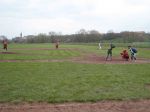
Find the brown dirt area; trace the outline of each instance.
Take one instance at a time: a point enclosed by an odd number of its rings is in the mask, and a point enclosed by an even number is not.
[[[126,61],[124,60],[120,57],[113,57],[112,60],[110,60],[106,61],[105,58],[105,57],[100,56],[96,54],[85,54],[87,55],[83,55],[82,57],[76,57],[71,59],[70,61],[74,62],[83,63],[91,64],[89,63],[93,64],[91,63],[96,64],[133,64],[146,63],[150,63],[150,59],[139,58],[135,61],[130,61],[132,60]]]
[[[20,53],[12,52],[0,52],[0,54],[18,54]]]
[[[150,63],[150,59],[139,58],[135,61],[130,61],[132,60],[126,61],[122,60],[121,57],[113,57],[113,59],[111,60],[106,61],[105,59],[106,58],[93,53],[84,53],[79,57],[74,57],[66,59],[42,59],[38,60],[40,59],[24,60],[0,60],[0,62],[73,62],[77,63],[90,64],[139,64],[146,63]],[[17,53],[9,52],[7,53],[4,54],[15,54]],[[27,54],[23,54],[21,55],[25,55]],[[18,55],[20,55],[19,52]],[[32,55],[31,53],[30,55]]]
[[[131,101],[104,101],[93,103],[67,103],[57,104],[39,103],[23,103],[19,104],[1,103],[0,106],[0,112],[150,112],[150,100],[141,100],[133,101],[129,100]]]

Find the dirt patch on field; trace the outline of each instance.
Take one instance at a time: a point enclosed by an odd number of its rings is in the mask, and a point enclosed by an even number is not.
[[[95,103],[69,103],[57,104],[39,103],[34,103],[28,104],[30,103],[18,104],[5,104],[7,103],[0,104],[0,112],[150,112],[150,100],[141,100],[137,101],[103,101]]]
[[[10,55],[8,54],[12,54],[16,55],[14,54],[21,55],[31,55],[29,56],[33,55],[37,56],[41,56],[45,55],[46,56],[50,56],[47,54],[41,54],[37,53],[39,54],[28,53],[24,53],[12,52],[0,52],[0,54],[5,54]]]
[[[65,62],[65,60],[56,60],[58,59],[54,60],[48,60],[44,59],[46,60],[42,59],[44,60],[40,59],[42,60],[34,59],[32,60],[0,60],[0,62]],[[67,61],[67,60],[66,59],[66,61]]]
[[[0,54],[19,54],[21,53],[11,52],[0,52]]]
[[[139,58],[135,61],[130,61],[132,60],[126,61],[124,60],[120,57],[121,58],[117,57],[113,57],[112,60],[107,60],[106,62],[106,57],[103,57],[96,54],[88,54],[86,55],[85,55],[81,57],[74,58],[71,60],[70,61],[81,63],[88,63],[103,64],[134,64],[138,63],[136,64],[141,63],[150,63],[150,59]]]
[[[146,83],[148,84],[145,84],[145,88],[150,90],[150,83]]]
[[[142,63],[140,64],[145,63],[150,63],[150,59],[148,59],[140,58],[135,61],[132,61],[128,60],[130,61],[125,61],[118,57],[115,57],[111,60],[106,61],[105,58],[105,57],[100,56],[96,54],[85,54],[83,55],[79,56],[81,57],[76,57],[65,59],[42,59],[38,60],[40,59],[26,60],[0,60],[0,62],[73,62],[77,63],[92,64],[137,64]]]

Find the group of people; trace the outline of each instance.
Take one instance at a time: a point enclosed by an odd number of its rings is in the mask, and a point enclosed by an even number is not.
[[[106,61],[109,59],[110,60],[112,60],[112,51],[114,47],[115,49],[115,45],[111,43],[110,46],[110,47],[107,52]],[[130,52],[131,56],[131,60],[136,60],[136,56],[137,50],[134,48],[130,46],[128,46],[128,48]],[[130,57],[127,50],[123,50],[120,54],[123,60],[124,60],[128,61],[130,58]],[[3,45],[3,49],[7,51],[7,46],[8,42],[7,39],[5,39],[2,41]],[[56,49],[58,49],[59,45],[59,40],[57,40],[56,39],[55,44]],[[101,49],[101,45],[99,42],[99,49]]]
[[[131,56],[131,60],[136,60],[136,55],[137,51],[135,47],[134,49],[132,46],[128,46],[128,48],[130,52]],[[110,47],[107,52],[106,61],[109,59],[112,60],[112,49],[115,48],[115,45],[111,44],[110,43]],[[129,54],[127,50],[123,50],[120,54],[123,60],[128,61],[130,58]]]

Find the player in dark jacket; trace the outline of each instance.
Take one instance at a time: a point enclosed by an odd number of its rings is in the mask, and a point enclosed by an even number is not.
[[[110,44],[110,48],[107,50],[107,54],[106,61],[107,61],[109,57],[111,61],[112,59],[112,49],[116,47],[112,44]]]
[[[57,50],[59,46],[59,41],[57,40],[56,39],[55,46]]]
[[[128,48],[131,54],[131,60],[136,60],[136,56],[137,50],[136,49],[131,47],[132,46],[128,46]]]
[[[3,41],[3,49],[7,51],[7,45],[8,43],[6,39],[4,40]]]

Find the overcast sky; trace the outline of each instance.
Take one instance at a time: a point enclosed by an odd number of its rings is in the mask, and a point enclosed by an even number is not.
[[[0,35],[4,35],[10,38],[18,36],[22,31],[23,35],[34,35],[40,33],[47,33],[51,31],[60,32],[63,34],[69,34],[74,33],[78,31],[83,28],[86,30],[92,30],[94,29],[102,33],[104,33],[109,30],[113,30],[114,32],[127,31],[143,31],[150,32],[150,0],[0,0]]]

